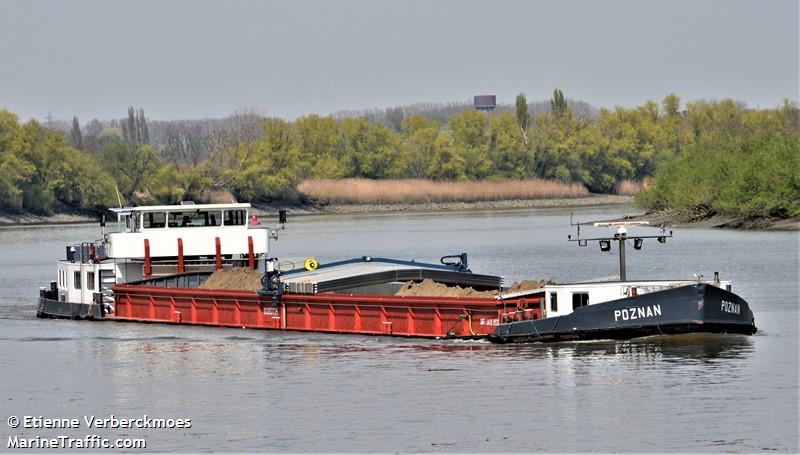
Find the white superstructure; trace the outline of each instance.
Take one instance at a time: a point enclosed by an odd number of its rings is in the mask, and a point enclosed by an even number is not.
[[[607,302],[694,284],[709,284],[731,292],[731,280],[720,280],[716,277],[712,280],[661,280],[639,281],[594,281],[564,284],[548,284],[541,288],[521,291],[499,295],[496,299],[515,299],[529,297],[535,297],[540,298],[539,308],[543,317],[549,317],[566,316],[582,306],[594,305]]]
[[[219,267],[244,266],[255,266],[268,252],[267,230],[250,224],[250,203],[228,204],[193,204],[115,208],[110,210],[116,215],[116,229],[103,233],[103,239],[67,247],[67,258],[58,262],[56,286],[59,301],[87,304],[97,299],[97,294],[102,292],[105,305],[112,305],[111,287],[115,284],[140,280],[149,277],[183,272],[212,270]]]
[[[712,285],[731,291],[731,281],[705,280],[685,280],[671,281],[663,280],[659,281],[591,282],[547,285],[539,291],[544,294],[544,305],[542,313],[545,317],[564,316],[583,306],[593,305],[611,301],[650,293],[678,287],[701,283]]]

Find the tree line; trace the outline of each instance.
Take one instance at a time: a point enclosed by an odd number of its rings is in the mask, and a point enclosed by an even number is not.
[[[753,110],[731,100],[688,103],[682,111],[679,97],[670,94],[660,103],[649,101],[638,107],[590,110],[566,99],[558,89],[544,109],[533,110],[522,93],[513,104],[488,115],[465,106],[442,119],[440,110],[429,116],[424,109],[388,109],[382,114],[322,116],[312,114],[290,121],[243,112],[218,120],[149,122],[141,109],[130,108],[126,118],[104,124],[94,119],[82,129],[76,117],[65,133],[32,121],[21,125],[14,114],[0,110],[0,208],[41,213],[68,210],[94,210],[117,204],[174,203],[185,199],[204,200],[214,190],[229,192],[237,199],[251,202],[303,199],[296,186],[305,179],[358,177],[372,179],[420,178],[441,181],[520,180],[532,177],[584,184],[591,192],[611,193],[620,181],[652,179],[651,187],[637,197],[647,207],[684,209],[699,206],[724,213],[800,215],[797,159],[799,130],[797,106],[788,102],[776,109]]]
[[[679,123],[682,133],[681,141],[675,144],[676,152],[656,170],[654,183],[647,190],[637,194],[637,202],[646,207],[691,213],[700,217],[718,214],[726,214],[747,217],[773,217],[780,218],[800,216],[800,116],[796,105],[786,101],[782,107],[774,110],[749,110],[729,100],[717,103],[702,103],[691,105],[691,115]]]

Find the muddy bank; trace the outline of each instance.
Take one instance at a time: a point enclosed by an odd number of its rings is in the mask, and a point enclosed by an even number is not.
[[[323,204],[316,202],[290,205],[272,204],[254,204],[257,214],[274,215],[279,209],[284,209],[295,215],[316,214],[350,214],[373,213],[402,212],[427,212],[506,209],[529,208],[550,208],[593,206],[598,205],[633,204],[633,196],[613,195],[591,195],[583,197],[502,200],[492,201],[459,202],[398,203],[394,204]]]
[[[281,203],[267,204],[255,203],[253,211],[265,223],[275,218],[278,210],[285,209],[292,215],[337,214],[389,213],[398,212],[434,212],[539,208],[583,207],[603,205],[633,205],[633,196],[611,195],[591,195],[586,197],[491,201],[407,204],[322,204],[313,202],[285,204]],[[624,217],[623,219],[635,221],[648,220],[654,226],[716,228],[800,231],[800,217],[784,218],[747,218],[705,213],[701,211],[689,212],[680,212],[664,210]],[[50,215],[16,214],[0,212],[0,226],[93,223],[98,223],[99,217],[95,215],[64,213]]]
[[[99,222],[99,217],[90,215],[80,214],[72,214],[64,213],[49,215],[19,214],[13,214],[0,212],[0,226],[5,225],[34,225],[57,224],[69,224]]]
[[[642,215],[626,217],[622,220],[639,221],[649,221],[651,225],[657,226],[674,227],[723,228],[734,229],[767,230],[800,231],[800,217],[782,218],[774,218],[764,217],[748,218],[709,213],[701,211],[680,212],[667,210],[649,212]]]
[[[260,218],[270,219],[275,217],[278,210],[285,209],[293,215],[381,213],[402,212],[431,212],[531,208],[551,208],[593,206],[597,205],[632,204],[634,199],[630,196],[612,195],[591,195],[586,197],[564,198],[554,198],[465,202],[440,202],[405,204],[323,204],[313,201],[301,203],[284,203],[278,202],[271,204],[253,203],[255,214]],[[65,213],[49,215],[17,214],[0,212],[0,225],[26,225],[92,223],[99,222],[99,216],[82,214],[69,214]]]

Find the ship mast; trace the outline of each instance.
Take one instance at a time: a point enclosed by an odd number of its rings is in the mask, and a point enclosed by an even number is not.
[[[651,224],[647,221],[607,221],[583,223],[575,223],[571,221],[571,225],[577,226],[577,234],[575,240],[568,234],[568,241],[573,242],[578,242],[579,247],[587,246],[589,241],[598,241],[600,246],[601,251],[611,251],[611,241],[618,241],[619,259],[619,277],[620,281],[627,281],[626,264],[626,240],[633,240],[633,245],[635,250],[641,250],[644,239],[655,238],[660,243],[665,243],[667,238],[672,236],[672,230],[667,234],[662,224],[660,235],[650,236],[628,236],[627,226],[648,226]],[[580,238],[580,225],[590,225],[594,227],[615,227],[617,230],[613,237]]]

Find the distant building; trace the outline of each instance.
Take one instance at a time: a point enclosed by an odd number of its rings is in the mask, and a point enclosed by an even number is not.
[[[496,95],[492,94],[485,94],[483,95],[475,95],[473,104],[475,109],[488,112],[493,111],[496,107]]]

